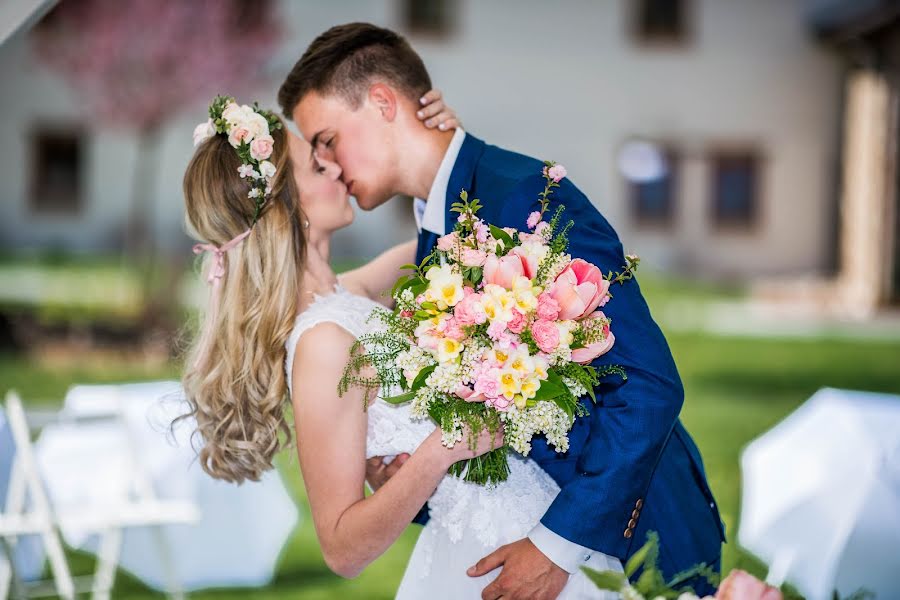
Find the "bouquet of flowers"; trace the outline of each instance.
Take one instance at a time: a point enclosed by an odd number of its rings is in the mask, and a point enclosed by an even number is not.
[[[528,215],[526,231],[496,227],[478,218],[479,199],[470,199],[464,190],[450,209],[459,214],[454,231],[438,239],[436,249],[418,265],[405,265],[409,273],[398,280],[392,290],[396,309],[377,311],[374,316],[384,323],[383,331],[363,336],[354,346],[338,391],[342,394],[353,384],[373,390],[399,387],[402,393],[383,399],[391,403],[410,402],[413,416],[433,419],[442,429],[443,443],[449,447],[462,442],[468,432],[470,444],[485,427],[492,434],[503,428],[505,446],[483,455],[452,465],[450,473],[481,484],[505,480],[508,474],[507,447],[527,456],[534,435],[543,434],[558,453],[568,451],[568,434],[576,418],[588,414],[581,398],[595,399],[594,389],[601,377],[614,373],[626,377],[620,366],[593,367],[587,364],[611,349],[615,340],[609,320],[600,309],[611,298],[610,285],[631,279],[640,259],[629,254],[622,271],[604,276],[597,266],[567,254],[567,233],[574,223],[560,227],[561,206],[545,221],[552,194],[566,174],[564,166],[547,161],[543,170],[546,185],[539,197],[540,210]]]

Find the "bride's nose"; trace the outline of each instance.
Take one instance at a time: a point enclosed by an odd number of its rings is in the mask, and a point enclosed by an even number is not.
[[[315,153],[315,158],[319,165],[323,168],[326,175],[333,180],[340,178],[342,171],[341,167],[335,162],[323,158],[317,153]]]

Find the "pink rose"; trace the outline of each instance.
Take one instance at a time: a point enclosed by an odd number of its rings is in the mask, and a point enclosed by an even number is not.
[[[512,289],[513,282],[516,276],[525,275],[525,270],[522,259],[516,254],[511,253],[501,258],[494,255],[488,256],[484,264],[483,278],[485,283],[500,285],[506,289]]]
[[[404,318],[409,318],[413,316],[414,312],[410,310],[405,310],[401,311],[400,316]]]
[[[250,154],[252,158],[259,161],[268,159],[273,152],[274,140],[271,135],[263,135],[253,140],[250,145]]]
[[[244,142],[252,137],[250,131],[245,127],[234,127],[229,133],[228,141],[233,147],[238,148]]]
[[[457,242],[457,234],[455,231],[440,237],[437,241],[437,249],[447,252],[453,249]]]
[[[487,333],[490,338],[496,341],[500,340],[503,334],[506,329],[506,324],[502,321],[497,320],[492,322],[487,329]]]
[[[742,570],[733,570],[721,583],[715,596],[715,600],[782,600],[782,595],[779,589],[768,585]]]
[[[548,291],[558,303],[560,307],[559,319],[565,320],[582,318],[594,311],[607,296],[610,283],[604,279],[600,270],[595,266],[581,259],[574,259],[556,279]]]
[[[513,333],[517,334],[521,333],[524,329],[526,324],[526,318],[524,314],[517,309],[513,309],[513,317],[507,324],[507,328]]]
[[[486,403],[490,402],[490,399],[496,398],[500,392],[499,376],[500,372],[498,368],[491,368],[485,370],[476,380],[474,384],[474,393],[482,395],[487,398]]]
[[[445,337],[459,342],[465,339],[466,335],[462,328],[461,323],[455,318],[451,318],[446,323],[443,332]]]
[[[589,363],[598,357],[608,352],[613,346],[615,342],[615,337],[610,330],[607,323],[603,329],[604,339],[600,341],[585,347],[572,350],[572,361],[577,363],[584,364]],[[596,311],[586,320],[593,319],[605,319],[605,315],[600,311]]]
[[[567,169],[562,165],[558,164],[551,167],[548,171],[548,175],[553,181],[557,183],[564,178],[567,174]]]
[[[559,331],[555,323],[547,320],[539,319],[532,324],[531,331],[533,337],[536,343],[541,350],[548,353],[552,353],[558,346],[560,340]]]
[[[487,253],[481,250],[470,248],[464,248],[461,255],[461,261],[464,266],[471,267],[479,267],[483,266],[487,258]]]
[[[541,214],[539,211],[535,211],[529,214],[527,219],[526,224],[529,229],[534,229],[540,220],[541,218]]]
[[[464,297],[454,308],[454,316],[457,322],[461,325],[465,325],[482,324],[488,319],[483,308],[480,304],[482,296],[471,291],[467,286],[464,290]]]
[[[540,319],[551,321],[555,321],[559,315],[560,307],[556,300],[549,293],[543,292],[538,297],[537,314]]]

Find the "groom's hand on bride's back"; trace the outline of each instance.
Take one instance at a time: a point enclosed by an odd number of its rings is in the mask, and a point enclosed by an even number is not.
[[[437,128],[442,131],[446,131],[460,127],[461,123],[454,110],[449,107],[444,103],[441,90],[433,89],[426,93],[420,100],[421,107],[416,114],[417,118],[422,121],[426,128],[432,129]]]
[[[501,574],[482,591],[482,600],[495,600],[502,597],[503,600],[555,600],[567,583],[569,574],[546,557],[527,537],[499,548],[468,569],[467,574],[471,577],[480,577],[502,566]]]

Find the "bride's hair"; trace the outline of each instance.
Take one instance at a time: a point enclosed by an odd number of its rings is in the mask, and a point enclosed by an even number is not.
[[[293,327],[301,269],[305,259],[305,236],[288,149],[288,135],[284,127],[271,132],[275,142],[271,160],[276,166],[271,192],[249,236],[224,254],[224,274],[210,302],[219,302],[217,308],[201,315],[198,332],[186,354],[183,385],[191,411],[176,420],[193,416],[203,443],[198,455],[203,469],[213,477],[236,483],[259,479],[263,472],[273,468],[273,456],[291,443],[291,431],[286,418],[287,389],[284,364],[286,342]],[[254,201],[248,198],[249,184],[237,172],[243,161],[224,135],[218,133],[201,142],[187,168],[183,183],[186,206],[186,227],[191,236],[219,247],[248,229],[253,221]],[[215,254],[204,253],[204,273],[214,266]]]

